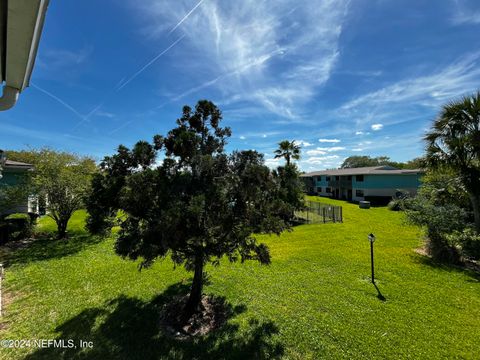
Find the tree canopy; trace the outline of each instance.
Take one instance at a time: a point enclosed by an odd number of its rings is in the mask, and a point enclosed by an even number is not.
[[[225,146],[231,134],[230,128],[219,126],[223,115],[211,101],[203,100],[197,103],[195,109],[185,106],[175,128],[171,130],[164,136],[156,135],[151,143],[141,140],[131,149],[120,145],[116,154],[101,161],[101,172],[96,174],[92,182],[92,191],[87,202],[89,231],[101,232],[113,225],[117,211],[122,209],[122,215],[119,219],[121,228],[115,247],[117,254],[132,259],[141,259],[141,267],[151,265],[155,259],[170,256],[174,263],[194,272],[193,282],[185,311],[186,319],[199,309],[201,302],[204,267],[207,262],[218,264],[224,255],[231,261],[256,260],[263,264],[270,264],[270,254],[267,246],[258,242],[252,234],[260,232],[278,234],[290,226],[283,215],[291,213],[291,205],[279,198],[280,185],[264,162],[263,156],[255,151],[237,151],[230,154],[225,153]],[[158,152],[163,153],[163,161],[156,162]]]
[[[426,159],[429,166],[433,168],[447,167],[457,172],[465,189],[469,195],[474,214],[476,231],[480,234],[480,92],[445,105],[437,119],[434,122],[430,131],[426,134],[425,139],[427,145],[426,152]]]
[[[386,165],[401,169],[416,169],[424,167],[423,158],[416,158],[406,162],[399,162],[393,161],[387,156],[372,157],[365,155],[354,155],[356,156],[351,156],[345,159],[340,168],[349,168],[366,167]]]
[[[66,235],[66,229],[70,218],[74,211],[80,209],[83,205],[83,201],[91,182],[91,176],[96,170],[96,165],[93,159],[66,152],[57,151],[47,148],[7,152],[9,159],[29,163],[34,165],[34,170],[31,183],[33,192],[44,199],[48,216],[52,217],[57,225],[58,237],[63,239]]]
[[[300,145],[296,144],[295,140],[291,141],[285,140],[280,142],[278,145],[279,146],[277,150],[275,150],[275,159],[282,158],[286,159],[286,164],[287,166],[291,164],[291,160],[299,160],[300,158]]]

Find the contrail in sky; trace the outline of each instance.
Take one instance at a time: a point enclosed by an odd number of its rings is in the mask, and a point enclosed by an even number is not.
[[[84,115],[80,114],[77,110],[67,103],[55,95],[44,89],[38,86],[33,83],[30,83],[31,86],[55,100],[73,113],[82,120],[84,120]]]
[[[119,86],[116,90],[116,91],[120,91],[122,89],[132,81],[138,76],[155,62],[172,48],[186,36],[182,35],[181,37],[174,42],[168,47],[160,53],[157,55],[140,69],[133,75]]]
[[[174,31],[190,16],[204,1],[205,0],[200,0],[183,18],[169,31],[169,35],[170,34]]]

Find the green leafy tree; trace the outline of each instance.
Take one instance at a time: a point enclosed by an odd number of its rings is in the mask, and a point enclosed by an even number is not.
[[[289,226],[280,214],[285,205],[279,197],[279,184],[266,166],[262,155],[254,151],[242,151],[227,155],[224,148],[232,130],[219,126],[222,119],[221,111],[210,101],[203,100],[198,102],[194,110],[185,105],[181,118],[177,120],[177,126],[164,137],[156,135],[152,144],[144,141],[138,142],[131,150],[123,146],[119,147],[117,154],[105,158],[101,165],[102,171],[93,178],[92,191],[86,204],[89,213],[88,226],[90,231],[103,232],[112,226],[117,212],[121,210],[120,224],[121,228],[114,248],[119,255],[133,259],[141,258],[141,267],[151,265],[155,259],[170,256],[174,263],[194,272],[192,285],[184,313],[185,320],[200,309],[203,289],[204,267],[208,262],[218,265],[224,255],[231,261],[255,259],[264,264],[270,264],[270,255],[267,246],[256,241],[252,234],[259,232],[278,234]],[[163,152],[164,158],[161,164],[156,163],[156,156],[159,151]]]
[[[13,160],[26,162],[34,165],[35,169],[32,178],[32,183],[35,193],[46,199],[46,206],[47,214],[56,222],[58,238],[65,238],[68,222],[74,211],[80,209],[83,205],[83,200],[91,184],[91,176],[96,170],[96,164],[91,158],[78,156],[70,153],[57,151],[47,148],[36,150],[8,151],[8,157]]]
[[[406,162],[399,162],[393,161],[387,156],[372,157],[364,155],[354,155],[356,156],[351,156],[345,159],[340,168],[356,168],[360,167],[383,166],[390,166],[401,169],[418,169],[424,167],[424,158],[417,158],[410,160]]]
[[[449,239],[449,234],[456,232],[460,232],[472,223],[471,215],[469,216],[470,205],[468,195],[458,175],[450,168],[444,167],[435,170],[429,169],[422,178],[422,184],[416,197],[412,198],[408,198],[402,201],[402,206],[406,211],[407,219],[411,222],[421,226],[425,226],[427,233],[427,239],[426,248],[429,254],[437,260],[451,262],[458,262],[459,256],[457,249]]]
[[[294,219],[294,212],[297,210],[301,210],[305,208],[305,185],[300,176],[297,166],[294,164],[287,165],[278,167],[273,173],[277,182],[279,185],[279,190],[278,197],[282,200],[283,208],[281,210],[285,221],[290,222]]]
[[[426,160],[429,166],[433,168],[446,167],[450,168],[458,174],[465,189],[469,196],[473,210],[476,230],[480,234],[480,91],[475,94],[448,104],[444,106],[439,116],[434,122],[431,129],[424,138],[427,144],[426,155]]]
[[[19,204],[25,203],[31,193],[31,187],[27,178],[23,182],[15,185],[0,184],[0,219],[5,217],[9,215]]]
[[[375,166],[379,165],[378,162],[376,158],[372,158],[369,156],[365,156],[360,155],[356,156],[351,156],[345,159],[341,166],[341,168],[351,168],[364,167]]]
[[[287,166],[291,164],[291,160],[299,160],[300,158],[300,145],[296,144],[295,140],[291,141],[285,140],[280,142],[278,145],[279,146],[277,150],[275,150],[275,159],[282,158],[286,159],[286,164]]]

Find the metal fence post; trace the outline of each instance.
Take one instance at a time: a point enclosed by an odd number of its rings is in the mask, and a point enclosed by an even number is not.
[[[3,316],[3,311],[2,294],[2,282],[4,274],[4,271],[3,264],[0,263],[0,317]]]

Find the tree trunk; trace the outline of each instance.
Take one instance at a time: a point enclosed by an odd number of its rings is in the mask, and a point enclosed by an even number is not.
[[[57,223],[57,233],[58,239],[64,239],[66,236],[66,232],[68,221],[60,220]]]
[[[194,276],[189,297],[188,301],[185,307],[185,319],[188,320],[195,312],[200,311],[201,300],[202,296],[203,286],[203,275],[204,259],[202,251],[198,251],[195,257],[195,265]]]
[[[470,198],[473,209],[474,217],[476,231],[479,235],[480,233],[480,194],[475,192],[471,192],[470,194]]]

